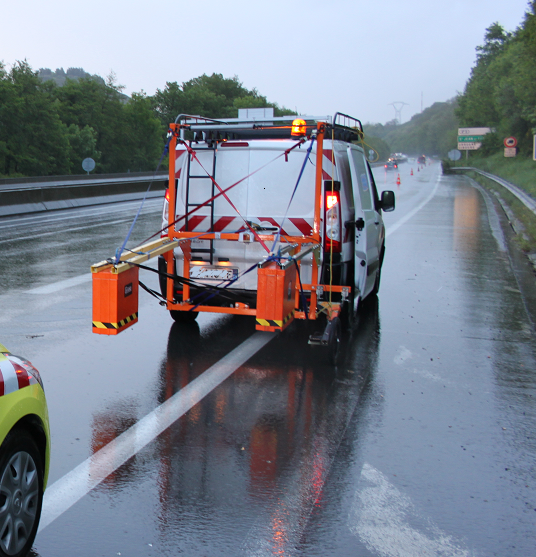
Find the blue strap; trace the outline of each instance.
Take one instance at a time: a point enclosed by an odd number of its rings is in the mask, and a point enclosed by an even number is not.
[[[311,142],[306,154],[296,183],[289,202],[284,216],[272,246],[271,251],[273,253],[276,245],[280,238],[282,228],[285,220],[286,220],[290,206],[292,202],[303,174],[306,164],[309,159],[310,154],[314,143],[314,137],[311,137]]]

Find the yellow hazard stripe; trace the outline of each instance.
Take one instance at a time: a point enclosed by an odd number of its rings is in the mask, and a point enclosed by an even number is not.
[[[282,327],[283,323],[282,321],[276,320],[256,319],[257,323],[258,324],[264,326],[269,326]]]
[[[295,313],[295,310],[292,310],[282,321],[280,320],[270,320],[257,318],[256,320],[257,324],[263,326],[280,327],[280,328],[284,326],[290,319],[292,319]]]
[[[286,324],[290,319],[294,317],[295,311],[296,310],[292,310],[285,318],[284,317],[283,324]]]
[[[138,318],[138,312],[137,312],[129,316],[117,323],[110,323],[93,321],[92,323],[94,328],[105,329],[119,329],[130,323]]]

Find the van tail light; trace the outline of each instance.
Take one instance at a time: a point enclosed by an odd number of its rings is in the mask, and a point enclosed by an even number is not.
[[[325,196],[325,251],[331,251],[339,253],[342,251],[341,232],[340,199],[340,192],[327,190]]]
[[[162,228],[161,237],[168,237],[168,230],[167,225],[169,221],[169,209],[170,193],[168,187],[165,191],[164,205],[163,209],[162,222]]]

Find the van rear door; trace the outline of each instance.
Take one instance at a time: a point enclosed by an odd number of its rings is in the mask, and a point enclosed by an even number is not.
[[[303,174],[293,199],[289,206],[306,154],[306,147],[296,148],[285,156],[283,152],[296,143],[291,141],[263,141],[235,142],[220,144],[216,152],[211,149],[196,148],[196,155],[200,162],[187,155],[189,163],[184,160],[181,166],[177,199],[177,217],[195,208],[195,204],[202,204],[220,192],[207,174],[213,172],[215,180],[221,190],[234,186],[214,201],[213,208],[209,205],[200,208],[177,228],[182,231],[199,232],[199,238],[192,240],[192,259],[197,258],[198,262],[192,261],[193,265],[206,265],[209,258],[202,255],[212,251],[212,265],[222,265],[237,268],[239,274],[264,258],[268,253],[259,242],[239,242],[219,240],[203,240],[203,232],[227,232],[248,231],[245,219],[259,234],[274,235],[282,224],[282,235],[295,236],[312,235],[314,215],[314,193],[315,175],[314,156],[305,166]],[[256,289],[256,272],[251,272],[233,284],[233,288]],[[271,251],[273,242],[266,242],[266,246]]]

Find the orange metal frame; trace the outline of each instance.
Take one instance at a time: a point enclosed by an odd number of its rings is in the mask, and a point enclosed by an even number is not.
[[[168,234],[169,238],[179,240],[184,256],[183,275],[189,278],[190,266],[190,238],[199,237],[198,233],[177,231],[175,226],[176,200],[175,173],[175,154],[177,143],[176,135],[184,125],[176,124],[171,124],[170,128],[173,134],[169,147],[169,189]],[[321,287],[324,292],[331,292],[344,293],[350,290],[349,286],[322,285],[318,283],[319,275],[319,267],[314,256],[313,258],[311,284],[302,284],[303,290],[310,293],[310,304],[308,314],[299,310],[299,284],[295,288],[295,307],[294,318],[316,320],[319,313],[318,308],[325,312],[330,320],[339,314],[341,308],[339,303],[318,302],[317,288]],[[299,245],[295,255],[299,255],[303,244],[312,244],[321,245],[321,236],[322,186],[323,180],[322,169],[323,143],[326,125],[322,122],[318,122],[316,132],[317,150],[316,154],[315,205],[312,236],[281,236],[287,243]],[[257,315],[257,310],[240,303],[235,304],[236,307],[224,307],[189,304],[185,302],[173,303],[173,279],[167,278],[167,310],[188,311],[195,307],[195,311],[202,312],[222,313],[253,316]],[[241,234],[235,233],[209,233],[203,234],[203,239],[209,240],[213,239],[237,241],[250,233],[246,232]],[[171,275],[175,274],[173,251],[163,254],[167,262],[167,272]],[[183,300],[188,300],[190,296],[190,288],[188,284],[183,284]],[[274,235],[258,234],[259,239],[266,242],[275,240]],[[252,235],[251,241],[255,240]]]

